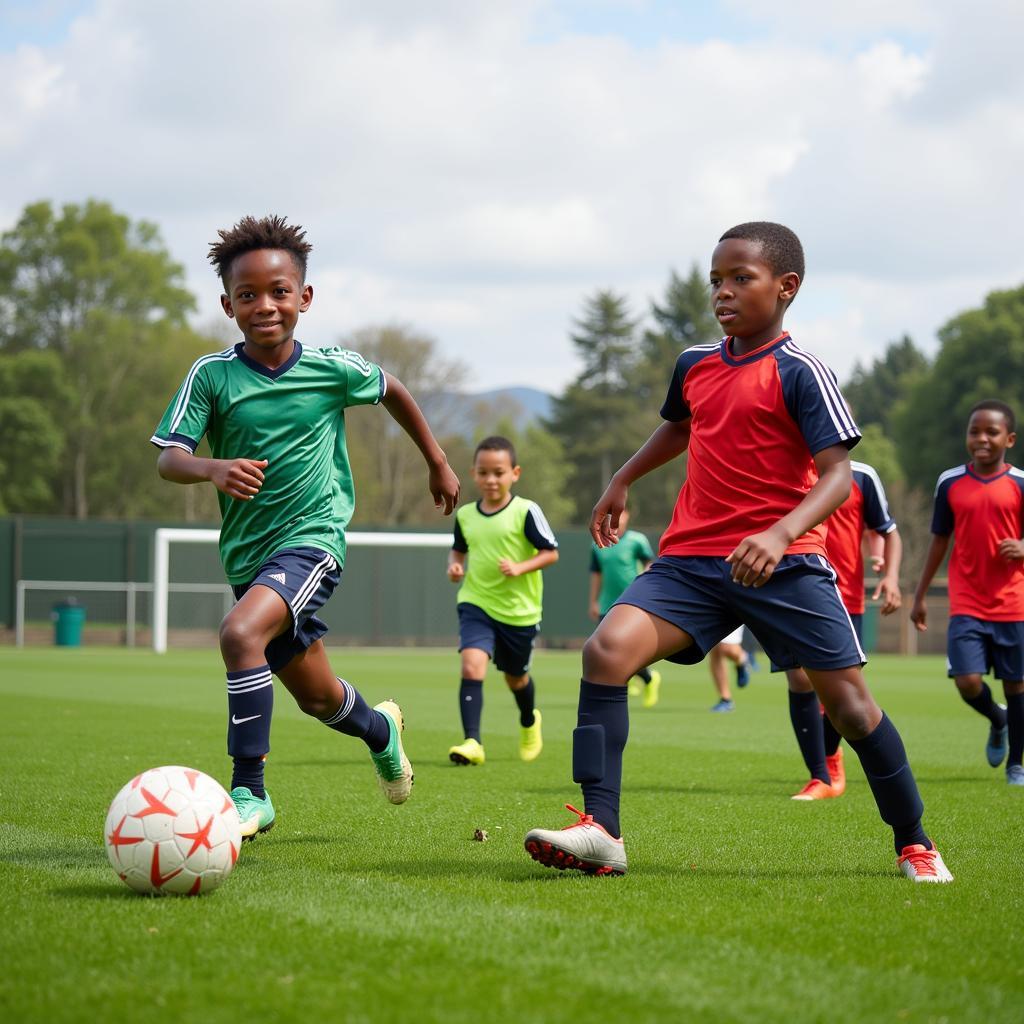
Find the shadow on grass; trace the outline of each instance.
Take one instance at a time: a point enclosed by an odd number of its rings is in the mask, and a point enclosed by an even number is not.
[[[107,864],[106,854],[102,847],[94,849],[72,850],[50,850],[35,848],[28,848],[6,852],[0,855],[0,863],[29,866],[36,865],[47,865],[57,867],[72,868],[93,867]]]
[[[47,893],[52,897],[59,899],[98,900],[137,901],[147,897],[130,889],[126,885],[120,884],[81,883],[77,885],[63,885],[50,888]],[[153,896],[154,900],[161,897]]]

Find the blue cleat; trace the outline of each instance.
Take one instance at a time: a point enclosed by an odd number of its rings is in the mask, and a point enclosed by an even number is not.
[[[1008,729],[1005,724],[1001,729],[992,724],[985,750],[988,762],[993,768],[1001,765],[1006,757],[1008,749]]]
[[[1024,767],[1018,764],[1007,765],[1006,773],[1007,783],[1012,786],[1024,786]]]
[[[749,661],[736,665],[736,684],[738,688],[744,688],[750,683],[750,675]]]
[[[733,701],[722,699],[709,709],[714,713],[721,713],[732,712],[735,706]]]

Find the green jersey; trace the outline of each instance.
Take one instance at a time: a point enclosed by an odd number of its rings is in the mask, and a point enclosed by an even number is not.
[[[509,625],[534,626],[541,621],[543,584],[541,571],[532,571],[516,577],[504,576],[499,567],[500,560],[507,558],[515,562],[521,562],[533,557],[541,550],[555,550],[558,543],[538,504],[514,495],[500,510],[490,513],[481,510],[480,503],[460,506],[456,511],[453,550],[468,554],[464,581],[458,590],[457,601],[477,606],[493,619]]]
[[[600,549],[595,543],[592,549],[590,571],[602,574],[599,598],[599,612],[604,615],[643,568],[653,560],[654,555],[648,539],[638,531],[626,530],[616,545]]]
[[[358,354],[338,347],[305,349],[296,341],[291,359],[273,371],[246,356],[242,344],[201,357],[193,365],[150,439],[158,448],[177,447],[193,453],[205,434],[215,459],[267,459],[263,488],[248,502],[218,494],[222,517],[220,556],[230,584],[249,582],[269,557],[287,547],[314,547],[331,554],[342,566],[345,554],[345,529],[354,511],[354,489],[345,439],[344,410],[349,406],[380,403],[385,391],[384,371]]]

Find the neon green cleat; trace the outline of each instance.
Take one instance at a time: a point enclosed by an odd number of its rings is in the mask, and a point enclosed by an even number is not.
[[[276,814],[268,791],[263,799],[255,796],[248,787],[239,786],[231,790],[230,795],[240,818],[241,826],[241,835],[243,840],[252,840],[259,834],[266,833],[274,826]]]
[[[463,743],[452,746],[449,751],[449,760],[458,765],[483,765],[485,761],[484,747],[476,739],[467,738]]]
[[[642,691],[641,685],[636,681],[636,677],[631,677],[627,688],[629,697],[635,697],[640,695]]]
[[[401,736],[404,729],[404,717],[399,705],[394,701],[389,699],[374,705],[374,710],[380,712],[390,721],[390,735],[388,745],[379,753],[370,753],[381,788],[389,801],[394,804],[402,804],[409,798],[414,780],[414,774],[410,763],[404,751]]]
[[[542,719],[539,709],[534,708],[534,722],[529,726],[520,728],[519,749],[520,759],[526,762],[531,762],[539,756],[543,747],[543,743],[541,727]]]
[[[652,708],[658,703],[662,678],[660,672],[652,669],[650,682],[644,688],[642,702],[643,708]]]

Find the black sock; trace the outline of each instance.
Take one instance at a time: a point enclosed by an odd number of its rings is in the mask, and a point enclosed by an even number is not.
[[[355,688],[347,681],[339,679],[344,691],[344,699],[336,712],[320,721],[331,729],[362,739],[373,753],[380,753],[386,748],[390,739],[390,721],[384,714],[370,707]]]
[[[264,760],[268,752],[273,702],[273,678],[268,664],[256,668],[226,673],[229,717],[227,741],[228,751],[233,760],[232,786],[246,786],[259,798],[265,798],[264,777]]]
[[[900,855],[906,846],[919,844],[930,850],[933,846],[921,824],[923,805],[899,733],[884,712],[878,725],[866,738],[848,741],[860,760],[882,818],[893,829],[896,852]]]
[[[981,715],[989,719],[993,726],[997,728],[1003,728],[1006,724],[1007,717],[1005,712],[994,700],[989,686],[983,681],[981,685],[981,692],[975,697],[969,698],[961,692],[961,696],[964,701]]]
[[[481,742],[481,721],[483,705],[483,681],[463,678],[460,685],[459,698],[459,706],[464,735],[465,739],[471,738]]]
[[[792,725],[800,750],[811,777],[830,785],[830,777],[825,764],[825,752],[818,696],[813,692],[789,692],[789,708]]]
[[[1024,754],[1024,693],[1006,696],[1007,708],[1005,713],[1008,729],[1008,748],[1007,766],[1014,765],[1021,765]]]
[[[629,726],[627,692],[626,686],[600,685],[581,680],[578,709],[578,727],[574,737],[574,779],[582,784],[585,810],[614,837],[620,837],[619,812],[623,751],[627,741]]]
[[[534,724],[535,691],[534,682],[531,675],[528,679],[526,686],[512,692],[520,714],[520,725],[525,728]]]
[[[650,684],[652,676],[649,667],[644,667],[634,674],[641,679],[646,684]]]
[[[842,740],[841,736],[826,714],[822,711],[822,726],[824,742],[824,751],[827,758],[835,755],[839,747]]]

